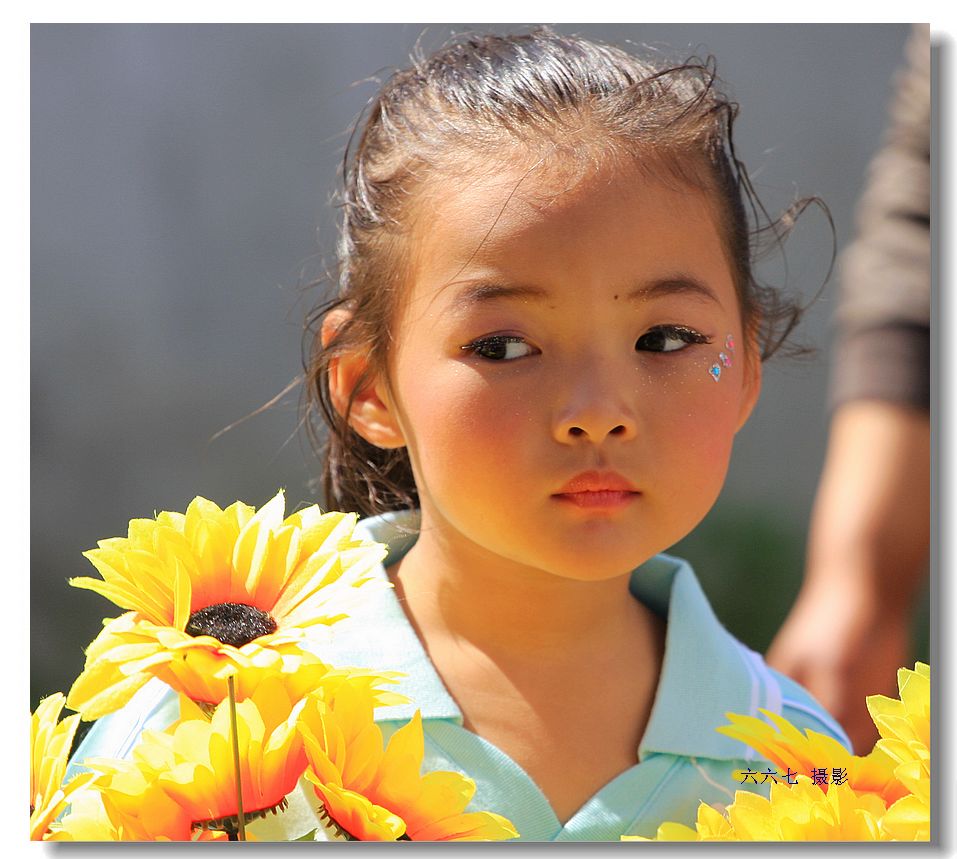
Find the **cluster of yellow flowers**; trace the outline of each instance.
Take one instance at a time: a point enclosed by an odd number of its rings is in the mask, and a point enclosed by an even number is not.
[[[307,791],[322,827],[299,838],[384,841],[502,840],[519,836],[510,821],[494,812],[466,811],[476,784],[458,772],[421,772],[425,743],[419,714],[392,735],[386,745],[374,718],[375,708],[408,700],[389,689],[397,674],[327,665],[303,645],[343,618],[373,588],[390,586],[369,573],[385,557],[385,546],[355,536],[356,516],[307,508],[285,518],[282,491],[258,511],[238,501],[226,509],[196,497],[184,514],[167,512],[130,522],[128,537],[104,540],[85,554],[103,578],[75,578],[70,584],[100,593],[127,612],[109,620],[87,650],[85,667],[66,698],[59,692],[42,700],[32,717],[31,838],[35,840],[244,840],[246,824],[283,810],[296,788]],[[731,724],[717,730],[746,743],[778,767],[803,774],[824,763],[848,774],[844,783],[819,784],[800,774],[794,784],[772,784],[769,799],[744,790],[721,812],[702,802],[694,828],[672,822],[660,825],[655,840],[928,840],[930,825],[930,666],[899,671],[900,700],[872,695],[866,702],[881,737],[870,755],[855,757],[833,739],[809,730],[803,734],[780,716],[762,710],[769,721],[728,713]],[[84,759],[84,771],[65,782],[68,758],[79,719],[92,720],[120,709],[150,678],[159,678],[179,694],[179,719],[163,731],[144,730],[129,759]],[[59,720],[65,705],[77,713]]]
[[[771,724],[755,717],[727,714],[732,723],[717,730],[744,742],[777,767],[798,773],[811,772],[826,760],[830,767],[845,771],[848,778],[840,783],[817,783],[806,775],[797,775],[796,784],[772,783],[769,799],[740,789],[723,813],[701,802],[694,829],[674,822],[660,825],[654,840],[665,841],[927,841],[930,833],[930,666],[917,661],[914,670],[903,668],[898,671],[899,700],[880,695],[869,696],[865,702],[881,737],[867,756],[853,756],[837,741],[811,730],[802,733],[783,718],[762,709]],[[624,840],[650,840],[628,836]]]
[[[383,545],[356,538],[354,514],[322,513],[315,505],[285,517],[282,491],[259,510],[238,502],[225,509],[196,497],[184,514],[167,512],[130,522],[128,537],[104,540],[86,555],[103,577],[73,579],[70,584],[99,592],[127,612],[107,621],[87,650],[86,665],[66,698],[59,692],[42,700],[32,717],[31,838],[35,840],[243,840],[247,823],[283,809],[300,781],[310,786],[324,827],[320,836],[358,840],[496,840],[518,837],[510,821],[494,813],[464,811],[476,789],[471,780],[455,772],[420,772],[425,749],[419,715],[392,735],[387,745],[373,717],[375,707],[407,701],[387,688],[398,675],[327,665],[303,646],[307,638],[342,619],[372,587],[388,586],[367,574],[386,554]],[[179,719],[164,731],[144,731],[129,760],[94,758],[83,761],[86,771],[63,783],[78,719],[92,720],[121,708],[153,676],[179,692]],[[64,704],[77,713],[59,722]]]

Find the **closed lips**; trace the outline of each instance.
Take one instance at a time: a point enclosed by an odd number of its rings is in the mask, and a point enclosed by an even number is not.
[[[614,472],[586,472],[570,479],[555,495],[571,495],[600,493],[631,494],[638,493],[638,489],[622,476]]]
[[[564,485],[560,491],[553,496],[559,502],[583,508],[612,510],[624,507],[639,497],[640,493],[632,484],[619,474],[614,473],[587,472],[574,478]]]

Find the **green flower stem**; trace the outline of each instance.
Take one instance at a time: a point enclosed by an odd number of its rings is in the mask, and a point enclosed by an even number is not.
[[[246,841],[245,826],[245,818],[243,804],[241,781],[241,773],[238,734],[238,726],[236,708],[236,700],[234,684],[234,677],[230,675],[227,680],[231,728],[236,786],[238,829],[238,840]]]

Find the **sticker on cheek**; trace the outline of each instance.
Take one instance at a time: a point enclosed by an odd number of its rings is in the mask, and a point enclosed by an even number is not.
[[[733,335],[729,333],[726,337],[725,344],[726,351],[719,352],[718,361],[712,364],[708,371],[709,374],[715,382],[719,381],[723,367],[729,369],[732,365],[732,358],[734,351],[734,340]]]

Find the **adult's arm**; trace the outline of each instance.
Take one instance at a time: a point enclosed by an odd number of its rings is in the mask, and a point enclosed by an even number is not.
[[[830,391],[832,415],[825,463],[812,514],[804,581],[797,602],[768,652],[768,663],[804,684],[842,723],[859,752],[867,752],[878,737],[863,703],[867,694],[896,694],[896,670],[911,661],[909,632],[913,601],[925,578],[930,526],[930,379],[929,366],[931,262],[930,205],[930,49],[928,25],[915,25],[907,46],[907,65],[898,73],[887,134],[869,169],[868,183],[858,208],[858,235],[841,259],[841,295],[835,321],[835,348]]]

